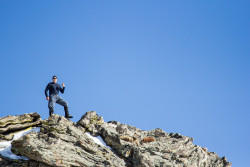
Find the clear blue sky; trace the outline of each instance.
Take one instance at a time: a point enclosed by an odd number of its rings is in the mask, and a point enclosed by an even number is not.
[[[76,0],[72,1],[56,0],[42,0],[38,1],[30,0],[0,0],[0,68],[1,80],[0,85],[1,117],[9,115],[16,115],[33,112],[38,112],[44,120],[48,118],[48,108],[44,93],[45,88],[53,75],[58,75],[58,84],[64,82],[66,86],[65,93],[60,95],[69,103],[69,111],[74,117],[73,121],[77,122],[85,112],[93,110],[103,117],[105,121],[115,120],[146,130],[160,128],[168,133],[173,132],[194,138],[194,143],[217,153],[220,157],[225,156],[236,167],[245,167],[249,165],[250,151],[250,115],[249,111],[250,93],[249,85],[250,77],[250,19],[249,0],[212,0],[206,1],[194,0],[190,1],[186,0],[136,0],[126,1]],[[56,104],[55,113],[64,115],[63,107]]]

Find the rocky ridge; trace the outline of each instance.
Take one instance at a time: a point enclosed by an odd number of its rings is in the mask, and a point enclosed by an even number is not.
[[[104,122],[103,117],[97,115],[96,111],[89,111],[83,115],[81,119],[77,122],[72,122],[64,117],[56,114],[45,120],[41,120],[40,115],[36,113],[25,114],[18,116],[8,116],[0,119],[0,137],[1,141],[11,141],[14,133],[29,127],[40,127],[40,132],[31,132],[12,142],[11,150],[14,154],[28,157],[29,160],[15,160],[1,156],[0,159],[0,166],[16,167],[23,166],[49,167],[53,166],[58,167],[66,167],[89,166],[94,167],[109,166],[120,167],[124,166],[145,167],[219,167],[230,167],[231,163],[224,157],[220,158],[217,154],[199,146],[193,144],[193,138],[176,133],[167,133],[159,128],[147,131],[142,130],[132,126],[115,121]],[[100,136],[109,147],[98,144],[87,135],[87,132],[94,136]]]

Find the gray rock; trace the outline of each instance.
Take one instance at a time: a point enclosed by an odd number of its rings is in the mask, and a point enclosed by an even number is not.
[[[23,155],[34,161],[42,163],[49,166],[65,167],[72,166],[125,166],[124,160],[118,157],[113,151],[106,147],[97,144],[90,138],[85,134],[85,129],[82,127],[75,124],[62,116],[55,115],[46,120],[42,122],[41,131],[38,133],[32,132],[25,136],[19,139],[12,142],[12,152],[18,155]]]
[[[38,162],[30,160],[29,161],[21,160],[15,160],[9,159],[5,157],[2,157],[0,154],[0,167],[51,167]]]
[[[20,130],[30,127],[34,126],[38,126],[41,122],[41,118],[39,114],[35,113],[31,113],[29,114],[25,114],[14,116],[9,115],[0,119],[0,140],[12,140],[13,136],[13,133]]]
[[[227,161],[225,157],[220,158],[217,154],[212,152],[208,152],[207,149],[193,144],[193,138],[189,137],[176,133],[167,133],[160,129],[159,128],[148,131],[144,131],[132,126],[120,123],[116,121],[105,122],[101,121],[87,121],[90,120],[102,120],[102,117],[99,116],[93,111],[86,113],[77,123],[82,126],[95,135],[100,135],[109,146],[113,149],[129,163],[136,167],[140,167],[171,166],[180,166],[207,167],[211,166],[222,167],[227,167],[231,166],[231,163]]]
[[[122,167],[124,166],[133,167],[206,167],[216,166],[217,167],[230,167],[231,163],[227,161],[226,157],[220,158],[217,154],[199,146],[193,144],[193,138],[182,135],[178,133],[167,133],[158,128],[152,130],[146,131],[115,121],[104,122],[103,118],[97,115],[95,111],[91,111],[84,114],[80,120],[76,123],[70,121],[62,116],[54,115],[48,119],[41,121],[41,129],[40,133],[32,132],[12,142],[12,152],[18,155],[22,155],[28,157],[29,161],[19,160],[9,160],[0,156],[0,166],[7,166],[11,167],[22,166],[35,166],[46,167],[50,166],[61,167],[93,166],[94,167],[109,166]],[[102,146],[93,141],[86,133],[87,132],[94,136],[100,136],[109,147]]]

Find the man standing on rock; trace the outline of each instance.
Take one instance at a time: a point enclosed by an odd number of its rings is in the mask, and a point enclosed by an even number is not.
[[[64,83],[62,83],[63,89],[57,82],[57,76],[53,76],[52,78],[53,82],[48,83],[48,85],[46,87],[45,92],[46,98],[49,102],[48,101],[49,114],[51,117],[54,112],[54,107],[56,102],[57,103],[63,106],[64,106],[65,116],[67,118],[73,118],[73,117],[69,115],[68,108],[68,103],[59,96],[59,90],[62,93],[64,93],[65,87]],[[47,92],[49,89],[49,97],[47,93]]]

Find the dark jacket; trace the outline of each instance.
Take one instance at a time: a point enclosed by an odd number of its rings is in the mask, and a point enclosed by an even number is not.
[[[46,87],[45,92],[45,96],[48,97],[47,91],[49,90],[49,96],[53,94],[59,94],[59,90],[61,93],[64,93],[65,87],[62,88],[58,83],[50,82]]]

